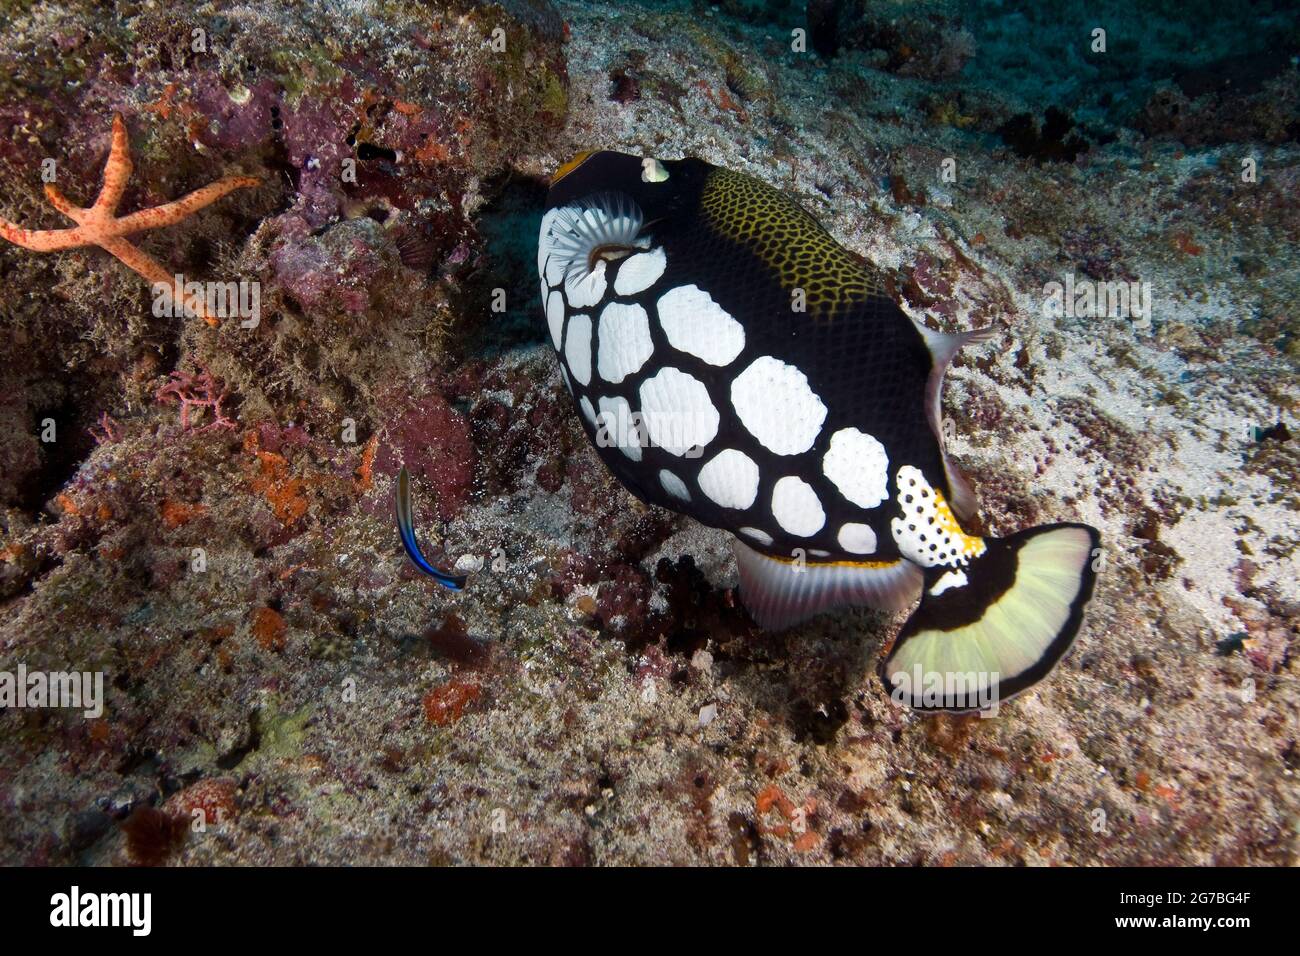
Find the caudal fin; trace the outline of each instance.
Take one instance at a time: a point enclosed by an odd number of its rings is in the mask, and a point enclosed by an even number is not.
[[[1101,540],[1096,530],[1083,524],[1055,524],[1031,528],[1004,539],[985,538],[986,550],[962,568],[928,568],[921,603],[904,625],[878,673],[894,700],[922,710],[968,711],[985,709],[1024,691],[1047,675],[1069,648],[1077,634],[1095,583],[1094,556]]]

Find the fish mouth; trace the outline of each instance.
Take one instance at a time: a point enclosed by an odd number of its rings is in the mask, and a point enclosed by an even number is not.
[[[578,153],[571,159],[559,167],[551,178],[550,185],[553,186],[566,176],[576,169],[591,156],[597,151],[593,150],[586,150]]]

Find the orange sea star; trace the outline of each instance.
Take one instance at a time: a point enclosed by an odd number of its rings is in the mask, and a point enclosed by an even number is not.
[[[177,200],[120,217],[115,214],[133,168],[125,124],[120,114],[114,114],[110,152],[104,170],[102,189],[91,207],[75,207],[54,184],[45,184],[45,196],[53,207],[77,223],[77,227],[57,230],[28,230],[0,217],[0,236],[22,247],[40,252],[55,251],[96,245],[105,250],[151,283],[172,286],[173,301],[183,303],[187,313],[201,318],[211,326],[219,325],[217,319],[206,312],[203,296],[186,295],[182,284],[152,257],[126,240],[128,235],[177,223],[234,190],[258,185],[261,179],[251,176],[226,177],[192,192]]]

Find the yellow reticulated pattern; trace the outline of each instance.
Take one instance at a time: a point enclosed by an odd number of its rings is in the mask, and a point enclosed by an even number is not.
[[[843,307],[884,291],[879,281],[860,260],[848,252],[790,197],[755,178],[718,168],[708,175],[701,199],[701,211],[707,223],[720,234],[750,249],[758,258],[777,272],[782,286],[788,290],[803,289],[809,315],[833,314]]]

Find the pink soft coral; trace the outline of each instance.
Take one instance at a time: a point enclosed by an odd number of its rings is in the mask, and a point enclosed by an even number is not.
[[[159,402],[180,404],[182,430],[191,429],[190,409],[208,409],[212,416],[212,421],[197,430],[206,431],[216,429],[236,429],[236,423],[225,414],[221,404],[230,397],[228,391],[208,372],[204,371],[197,374],[173,371],[170,376],[170,381],[155,392],[155,397]]]

